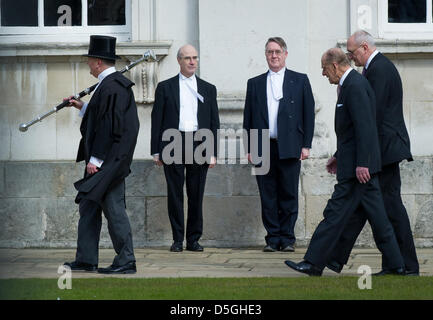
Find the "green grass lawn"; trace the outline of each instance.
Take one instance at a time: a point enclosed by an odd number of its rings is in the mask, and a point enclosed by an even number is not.
[[[133,300],[137,299],[168,300],[272,300],[283,299],[322,300],[326,299],[375,300],[379,299],[433,300],[433,277],[403,277],[391,276],[372,278],[372,289],[359,290],[358,285],[358,277],[332,277],[268,278],[165,278],[152,279],[130,278],[72,279],[72,290],[62,290],[58,288],[57,279],[14,279],[0,280],[0,300],[10,299],[63,300]]]

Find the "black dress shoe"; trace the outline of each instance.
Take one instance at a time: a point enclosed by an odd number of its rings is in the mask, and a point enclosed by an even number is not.
[[[120,266],[110,265],[109,267],[105,268],[98,268],[98,273],[107,274],[131,274],[136,273],[136,266],[135,262],[130,262],[122,266]]]
[[[205,249],[196,241],[191,244],[188,244],[187,242],[186,250],[190,251],[201,252]]]
[[[377,273],[372,274],[373,276],[377,276],[394,275],[399,275],[403,276],[406,275],[406,272],[404,268],[397,268],[393,269],[384,269]]]
[[[183,250],[183,243],[181,242],[175,242],[171,245],[170,250],[172,252],[182,252]]]
[[[330,260],[326,265],[326,267],[333,271],[337,273],[340,273],[343,268],[344,265],[334,260]]]
[[[97,270],[98,266],[96,265],[95,265],[74,261],[72,262],[65,262],[64,265],[65,266],[69,267],[72,271],[86,271],[93,272]]]
[[[299,263],[296,263],[292,261],[286,259],[285,263],[287,266],[299,272],[307,274],[310,276],[321,276],[322,274],[322,269],[319,268],[306,261],[305,260]]]
[[[278,249],[270,245],[266,245],[263,249],[263,252],[274,252],[278,251]]]
[[[295,250],[295,249],[294,245],[288,244],[289,245],[281,246],[281,251],[284,252],[294,252]]]
[[[419,276],[419,271],[407,270],[406,271],[406,276]]]

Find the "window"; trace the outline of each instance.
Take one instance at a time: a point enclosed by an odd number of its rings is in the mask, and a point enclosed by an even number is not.
[[[103,34],[116,36],[119,41],[129,41],[131,37],[131,0],[0,0],[0,43],[30,42],[79,42],[88,41],[90,34]]]
[[[378,2],[379,34],[380,38],[407,39],[430,39],[433,35],[433,0],[383,0]]]

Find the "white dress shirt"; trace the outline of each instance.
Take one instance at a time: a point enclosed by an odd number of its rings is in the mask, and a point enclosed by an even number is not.
[[[179,130],[185,132],[197,131],[198,127],[197,112],[198,104],[197,81],[195,75],[192,75],[190,78],[186,77],[181,73],[179,73],[180,104]]]
[[[365,70],[367,70],[369,65],[372,60],[379,52],[378,50],[375,50],[370,56],[367,61],[364,67]]]
[[[283,96],[283,87],[285,71],[283,67],[280,71],[276,72],[269,70],[267,78],[267,93],[268,113],[270,136],[270,138],[278,139],[278,135],[277,120],[278,116],[279,102]]]
[[[353,69],[352,67],[349,67],[349,69],[347,69],[341,78],[339,82],[339,86],[341,87],[343,85],[344,81],[348,75]]]
[[[98,83],[94,91],[92,92],[96,92],[96,91],[103,80],[109,75],[115,72],[117,72],[116,71],[115,67],[110,67],[101,72],[98,76]],[[104,161],[92,156],[91,157],[89,161],[89,162],[93,164],[99,168],[101,167]],[[82,108],[79,113],[79,117],[83,117],[87,108],[88,104],[89,103],[84,103]]]

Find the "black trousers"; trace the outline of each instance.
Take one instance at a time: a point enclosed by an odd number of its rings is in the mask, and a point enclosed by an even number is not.
[[[279,159],[278,148],[278,142],[271,139],[270,148],[270,167],[269,172],[265,175],[256,175],[261,201],[262,220],[267,233],[265,237],[266,244],[276,249],[289,245],[293,245],[296,241],[295,233],[294,229],[298,215],[298,194],[299,178],[301,163],[300,159]]]
[[[98,253],[100,234],[102,223],[102,211],[107,219],[109,233],[116,255],[113,261],[113,265],[117,266],[121,266],[131,262],[135,262],[135,258],[133,248],[132,234],[128,216],[125,209],[125,182],[123,181],[107,193],[101,205],[90,200],[82,199],[79,204],[80,218],[78,224],[78,237],[77,244],[76,261],[96,265],[98,264]]]
[[[203,199],[206,179],[209,163],[197,164],[194,158],[191,164],[187,164],[185,152],[191,152],[191,148],[185,146],[185,133],[182,133],[182,163],[164,164],[164,170],[167,186],[168,213],[173,235],[174,242],[183,242],[185,236],[184,215],[184,184],[186,181],[186,191],[188,201],[186,235],[186,241],[191,244],[201,238],[203,231]],[[196,147],[200,145],[201,142],[194,141],[192,150],[195,151]],[[190,154],[190,159],[193,158]]]
[[[401,198],[401,183],[399,163],[393,163],[382,168],[382,172],[378,175],[382,194],[387,215],[392,225],[405,264],[405,268],[409,271],[419,272],[419,266],[408,215]],[[342,264],[346,264],[348,260],[353,247],[369,216],[365,212],[363,207],[359,207],[350,219],[341,236],[332,254],[332,260],[336,261]],[[382,255],[382,269],[389,269],[390,267],[386,257]]]
[[[343,230],[353,214],[358,207],[362,206],[371,224],[374,239],[378,248],[387,259],[390,268],[399,268],[404,266],[404,264],[392,226],[387,217],[384,206],[377,175],[373,175],[370,181],[365,184],[360,183],[355,179],[340,181],[335,185],[335,189],[330,200],[328,202],[323,214],[324,218],[317,227],[313,235],[306,253],[304,259],[318,267],[323,269],[330,258]]]

